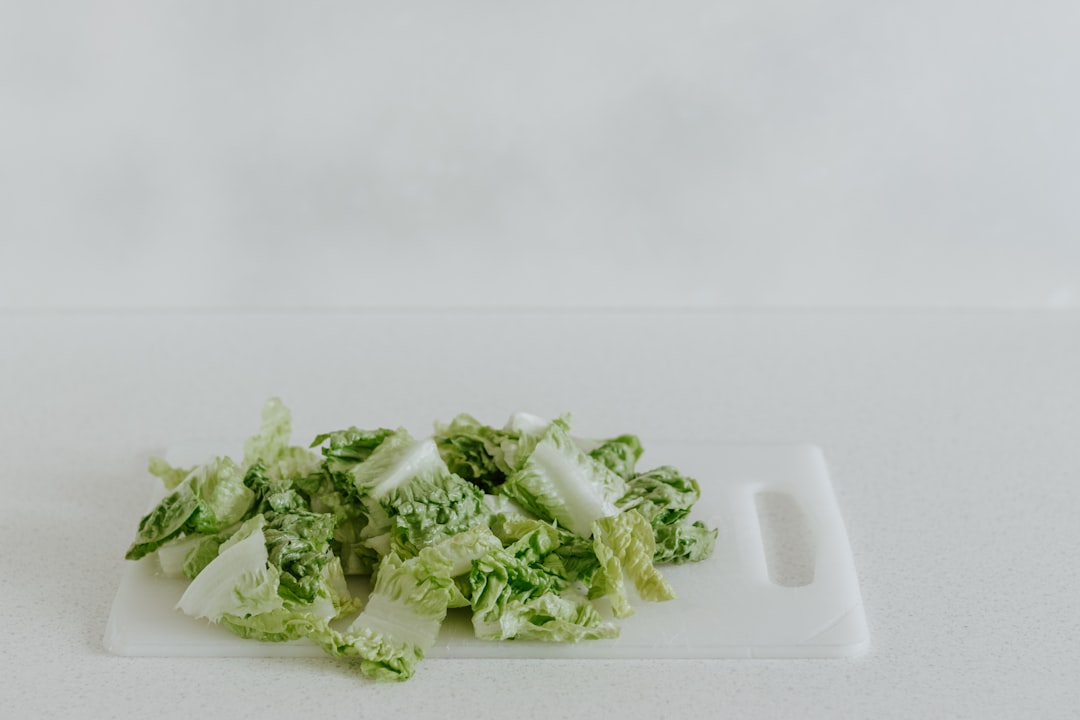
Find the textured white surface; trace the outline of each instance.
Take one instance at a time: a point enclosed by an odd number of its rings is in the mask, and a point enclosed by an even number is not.
[[[658,4],[606,0],[505,5],[485,0],[360,3],[344,1],[276,2],[62,0],[50,3],[4,2],[0,13],[0,307],[566,306],[860,305],[1075,306],[1080,293],[1078,228],[1080,99],[1074,91],[1080,4],[1067,0],[991,3],[969,0],[669,0]]]
[[[0,703],[16,716],[123,717],[294,717],[315,705],[327,715],[373,717],[713,717],[718,712],[746,718],[1073,717],[1080,706],[1076,551],[1080,538],[1074,512],[1080,504],[1080,384],[1080,314],[1065,312],[781,312],[424,315],[407,313],[0,315],[0,436],[5,440],[0,462],[0,619],[5,631]],[[145,459],[179,438],[228,436],[245,426],[271,393],[290,402],[300,427],[386,422],[417,426],[469,407],[476,416],[497,417],[524,406],[546,414],[571,409],[584,433],[621,426],[664,441],[780,442],[811,438],[828,449],[833,483],[855,555],[873,641],[870,653],[854,661],[713,661],[431,660],[405,685],[374,685],[323,659],[155,659],[110,657],[101,646],[104,624],[146,490]]]
[[[868,649],[869,637],[852,555],[821,449],[810,445],[729,446],[716,443],[654,445],[645,438],[646,449],[638,465],[641,470],[675,464],[686,475],[700,479],[702,494],[690,517],[718,530],[717,550],[704,562],[661,568],[678,598],[669,603],[638,603],[633,616],[619,622],[619,638],[571,644],[536,642],[494,642],[477,639],[467,613],[451,611],[440,629],[437,643],[427,653],[428,658],[562,658],[643,659],[791,658],[854,657]],[[160,657],[321,657],[324,651],[306,639],[285,643],[259,643],[237,637],[224,628],[190,618],[174,609],[188,584],[185,578],[165,578],[155,556],[126,564],[104,634],[105,647],[118,655]],[[785,497],[795,510],[786,518],[760,501],[760,497]],[[199,460],[233,452],[227,447],[210,445],[198,454]],[[366,598],[370,588],[365,579],[354,578],[351,587],[355,597]],[[784,520],[807,527],[806,537],[775,524]],[[294,442],[301,443],[315,435],[294,435]],[[799,583],[782,581],[802,575]]]

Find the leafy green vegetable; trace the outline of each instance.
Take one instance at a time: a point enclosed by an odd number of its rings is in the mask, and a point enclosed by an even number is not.
[[[631,580],[641,598],[648,601],[658,601],[674,599],[674,591],[654,565],[655,539],[651,528],[642,515],[627,511],[618,515],[601,518],[596,521],[594,529],[594,549],[601,565],[602,573],[600,582],[594,587],[611,600],[613,614],[618,618],[629,617],[633,612],[625,587],[625,579]]]
[[[469,578],[474,629],[477,637],[494,640],[539,640],[563,642],[617,637],[618,629],[614,624],[603,621],[599,613],[586,597],[571,589],[566,569],[554,552],[565,537],[557,528],[538,521],[526,521],[522,524],[530,529],[506,548],[486,555],[475,563]]]
[[[701,521],[690,522],[685,520],[674,524],[662,526],[654,529],[656,550],[653,562],[660,564],[679,564],[689,562],[699,562],[710,557],[714,549],[718,533],[717,528],[709,528]]]
[[[309,637],[318,641],[331,633],[330,622],[355,609],[359,604],[350,597],[338,558],[329,551],[330,516],[308,513],[278,515],[270,513],[257,515],[245,522],[236,533],[221,545],[217,556],[196,575],[178,603],[178,608],[189,615],[223,624],[240,636],[267,641],[280,641]]]
[[[638,436],[628,434],[602,441],[597,447],[588,452],[590,456],[624,479],[629,480],[634,476],[636,463],[644,450]]]
[[[552,423],[519,464],[520,468],[511,475],[499,490],[539,516],[556,521],[579,536],[588,537],[592,534],[593,523],[599,518],[619,514],[615,503],[626,493],[625,481],[605,466],[591,458],[576,445],[569,435],[567,421],[560,419]]]
[[[325,468],[332,473],[346,473],[354,467],[368,459],[371,455],[386,438],[394,434],[394,430],[383,428],[372,430],[364,430],[354,427],[343,430],[320,434],[311,443],[310,447],[314,448],[329,443],[321,450],[326,459]]]
[[[384,541],[378,544],[368,543],[381,554],[392,551],[403,557],[412,557],[423,548],[487,520],[489,514],[481,490],[450,472],[432,439],[416,440],[402,428],[386,438],[365,461],[356,465],[350,472],[362,504],[368,509],[368,525],[362,534],[369,538],[380,538]]]
[[[654,562],[676,564],[703,560],[710,556],[714,548],[718,530],[708,528],[701,522],[688,522],[687,517],[700,496],[700,488],[696,480],[682,475],[677,469],[669,466],[663,466],[632,476],[628,483],[628,490],[617,504],[624,510],[632,510],[642,515],[653,528],[656,550]]]
[[[451,472],[489,492],[503,483],[510,470],[503,455],[502,445],[514,437],[511,431],[497,429],[483,425],[470,415],[461,413],[449,423],[436,423],[434,437],[439,452]]]
[[[333,654],[361,657],[361,671],[374,678],[402,680],[412,676],[416,664],[435,643],[442,621],[459,591],[452,579],[467,572],[475,560],[502,549],[502,545],[486,526],[480,525],[424,548],[414,557],[404,561],[392,552],[381,561],[373,590],[365,608],[346,630],[336,637],[334,646],[328,648]]]
[[[254,500],[254,493],[245,485],[243,471],[229,458],[219,457],[195,469],[141,521],[135,539],[127,553],[127,559],[137,559],[156,550],[165,543],[184,534],[215,534],[244,519]]]
[[[714,549],[718,532],[689,516],[700,495],[699,483],[668,466],[638,472],[643,450],[639,437],[627,434],[596,440],[571,435],[569,414],[550,421],[525,413],[514,413],[501,428],[485,425],[466,413],[435,426],[431,437],[417,439],[404,429],[352,427],[320,434],[307,446],[291,445],[291,413],[278,399],[265,405],[259,432],[244,443],[240,461],[221,456],[194,467],[176,467],[152,457],[148,471],[161,480],[166,495],[140,522],[126,557],[133,560],[155,556],[165,574],[191,579],[177,607],[188,615],[218,624],[243,637],[272,642],[306,638],[332,655],[356,661],[362,673],[377,679],[406,680],[434,644],[449,609],[470,613],[476,637],[489,640],[573,642],[617,637],[618,620],[632,615],[634,603],[672,600],[676,594],[657,565],[705,561]],[[346,574],[371,576],[375,583],[367,599],[350,596]]]

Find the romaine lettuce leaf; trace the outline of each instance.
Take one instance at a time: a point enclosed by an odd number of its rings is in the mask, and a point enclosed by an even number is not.
[[[328,548],[333,517],[314,513],[271,513],[255,515],[218,548],[218,553],[194,578],[176,606],[186,614],[221,624],[240,636],[266,641],[283,641],[307,636],[320,643],[331,631],[330,622],[357,608],[358,602],[350,597],[339,560]]]
[[[592,588],[591,594],[608,596],[615,618],[626,618],[634,612],[627,592],[626,579],[630,579],[642,600],[661,601],[675,599],[675,593],[660,571],[654,566],[655,542],[652,528],[642,515],[634,512],[624,512],[619,515],[601,518],[596,521],[593,535],[594,549],[601,565],[599,580]]]
[[[334,473],[347,473],[358,464],[365,461],[386,438],[394,434],[394,430],[383,428],[368,430],[358,428],[354,426],[347,429],[318,434],[309,446],[313,448],[326,444],[321,450],[327,471]]]
[[[346,630],[327,639],[324,646],[330,654],[360,657],[362,672],[377,679],[404,680],[413,675],[416,665],[435,643],[447,610],[459,592],[453,578],[468,571],[476,560],[502,548],[501,544],[485,525],[477,525],[422,550],[414,557],[404,560],[392,552],[383,558],[377,570],[375,585],[364,609]]]
[[[268,464],[279,458],[289,446],[291,435],[291,413],[279,398],[271,398],[264,406],[262,413],[262,425],[259,433],[247,439],[244,444],[244,467],[250,466],[257,462]]]
[[[505,481],[506,476],[511,470],[504,457],[502,444],[512,438],[512,432],[484,425],[471,416],[463,413],[458,415],[449,423],[436,423],[434,436],[439,452],[451,472],[489,492]]]
[[[656,549],[653,561],[658,564],[679,564],[689,562],[699,562],[709,558],[713,553],[718,535],[718,528],[708,528],[702,521],[683,520],[675,523],[654,527]]]
[[[490,640],[539,640],[557,642],[574,642],[586,639],[612,638],[618,635],[618,627],[605,621],[587,598],[572,588],[556,550],[566,536],[565,532],[540,521],[519,521],[512,530],[522,531],[519,538],[504,549],[486,555],[476,561],[469,577],[470,603],[473,610],[473,627],[477,637]]]
[[[634,511],[645,517],[653,528],[656,547],[654,562],[677,564],[687,562],[697,562],[708,558],[713,551],[718,530],[708,528],[700,521],[690,522],[687,517],[700,496],[700,487],[695,479],[682,475],[678,470],[670,466],[662,466],[649,471],[635,475],[628,481],[628,491],[618,503],[620,508]]]
[[[218,457],[206,464],[197,467],[149,513],[141,519],[135,538],[126,555],[127,559],[137,559],[157,550],[161,545],[183,535],[194,534],[214,534],[224,530],[244,519],[251,508],[255,497],[251,489],[245,485],[243,471],[228,457]]]
[[[643,447],[638,437],[634,435],[625,434],[617,437],[601,441],[598,446],[588,451],[589,455],[625,480],[630,480],[635,474],[635,466],[643,451]]]
[[[192,467],[185,468],[181,467],[174,467],[162,458],[158,457],[150,457],[148,463],[148,470],[151,474],[160,479],[167,490],[173,490],[183,482],[183,480],[196,468]]]
[[[678,470],[670,466],[663,466],[632,476],[627,483],[627,491],[617,503],[620,509],[634,509],[645,517],[653,525],[669,524],[681,520],[687,516],[700,497],[700,487],[695,479],[682,475]]]
[[[406,430],[400,430],[385,439],[366,460],[356,465],[350,472],[362,502],[368,510],[368,524],[362,533],[369,547],[380,549],[387,548],[403,557],[412,557],[422,548],[463,531],[478,523],[486,523],[490,515],[480,489],[450,472],[433,439],[415,440]]]
[[[615,503],[626,494],[626,483],[622,478],[581,450],[569,436],[567,423],[561,419],[549,424],[545,432],[520,463],[520,467],[499,488],[499,492],[504,493],[538,516],[555,521],[581,537],[591,537],[594,522],[599,518],[616,515],[620,512]]]
[[[175,468],[161,458],[150,458],[149,471],[161,479],[169,493],[140,522],[135,538],[126,555],[127,559],[137,559],[155,551],[164,544],[187,535],[212,535],[226,530],[262,510],[262,504],[272,491],[289,491],[292,477],[317,470],[321,461],[320,457],[304,448],[290,446],[291,414],[279,399],[273,397],[263,406],[261,431],[244,442],[244,463],[238,464],[231,457],[221,456],[191,468]],[[252,468],[256,468],[260,477],[253,479],[250,475]]]

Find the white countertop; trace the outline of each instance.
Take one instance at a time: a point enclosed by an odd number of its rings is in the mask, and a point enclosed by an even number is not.
[[[0,463],[0,620],[7,635],[0,661],[0,702],[17,717],[294,717],[303,712],[366,717],[621,717],[1074,717],[1080,705],[1077,601],[1080,488],[1080,312],[1062,311],[799,311],[470,313],[437,312],[235,313],[9,313],[0,315],[0,433],[5,447]],[[153,659],[113,657],[102,648],[102,634],[128,543],[145,502],[145,459],[173,442],[245,435],[271,394],[287,401],[297,427],[394,424],[420,429],[462,410],[494,420],[521,408],[546,415],[570,410],[582,432],[633,431],[653,441],[814,442],[824,448],[854,554],[871,633],[871,651],[854,660],[597,661],[429,659],[407,684],[370,683],[331,659]]]

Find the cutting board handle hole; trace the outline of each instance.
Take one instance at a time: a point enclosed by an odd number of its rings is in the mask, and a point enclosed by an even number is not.
[[[793,497],[785,493],[773,491],[757,492],[755,501],[769,579],[776,585],[786,587],[799,587],[811,584],[814,579],[816,554],[814,537],[799,505]]]

